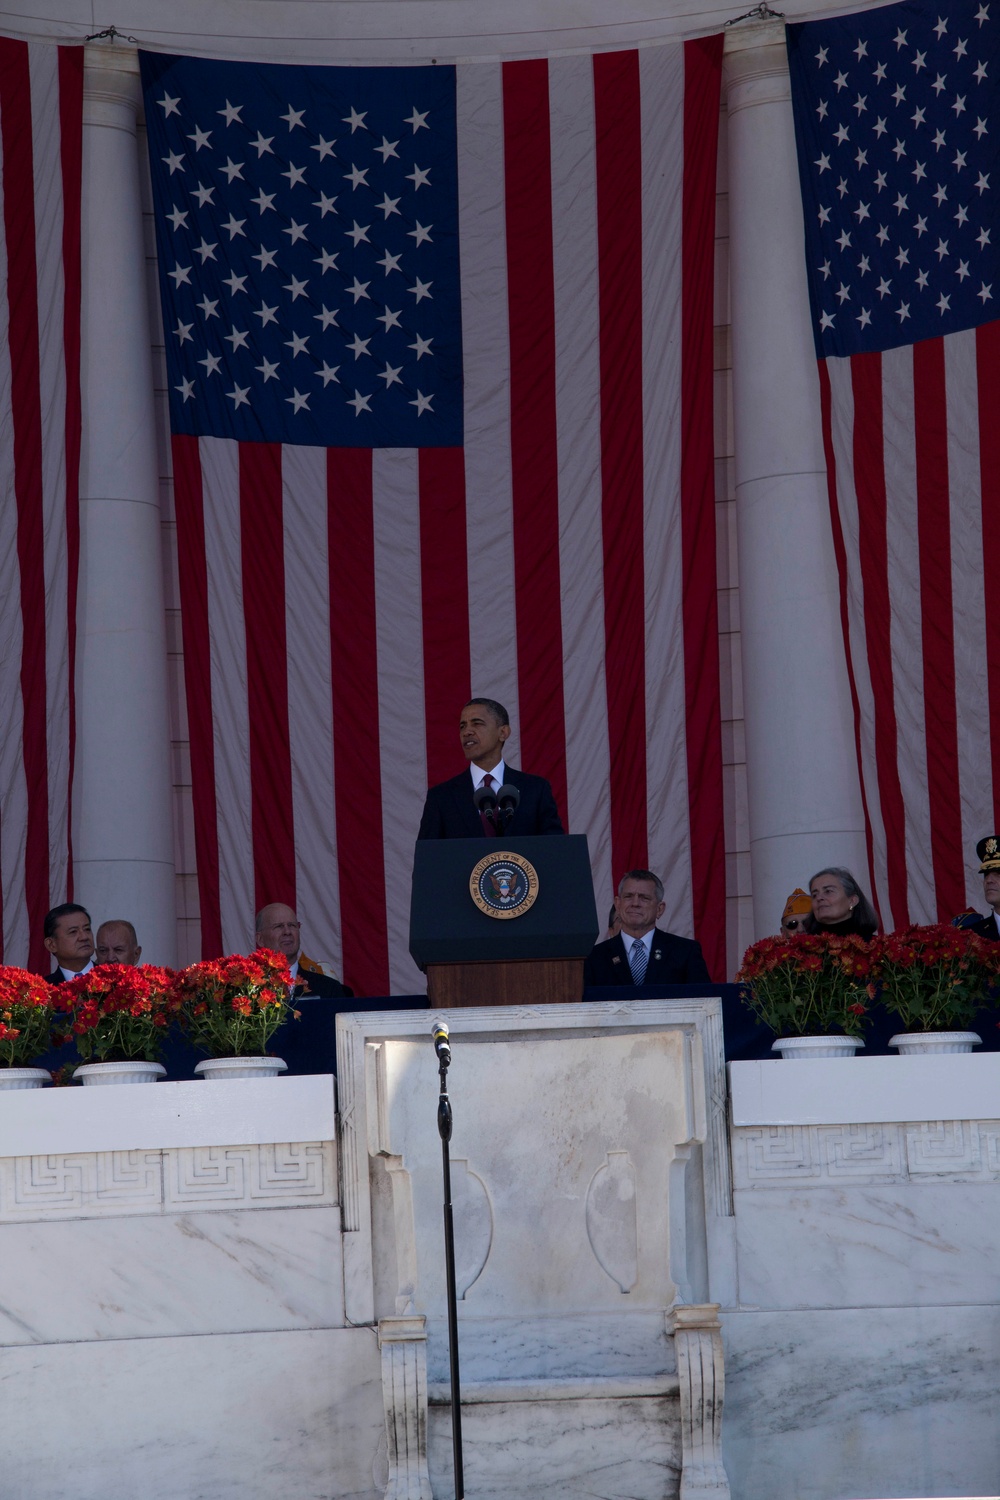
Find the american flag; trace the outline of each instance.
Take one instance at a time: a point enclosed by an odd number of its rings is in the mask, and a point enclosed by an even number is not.
[[[379,68],[257,65],[142,55],[170,405],[203,946],[206,953],[244,945],[251,913],[267,899],[295,902],[309,938],[362,994],[404,993],[421,985],[406,951],[412,849],[426,786],[460,770],[456,715],[471,691],[501,699],[515,722],[514,763],[551,778],[567,826],[589,833],[597,892],[610,903],[613,875],[648,861],[665,875],[670,925],[700,937],[716,973],[724,970],[724,869],[712,442],[712,257],[721,42],[717,39],[619,53],[453,66]]]
[[[830,494],[874,891],[886,925],[943,919],[983,900],[974,843],[1000,823],[1000,616],[989,600],[990,579],[1000,578],[1000,423],[1000,235],[996,207],[1000,178],[996,3],[906,4],[787,28],[814,334],[817,352]]]
[[[0,39],[0,700],[4,704],[5,728],[0,745],[0,881],[2,885],[2,959],[46,971],[41,922],[50,906],[71,894],[70,796],[73,766],[73,685],[79,520],[78,515],[81,418],[80,376],[81,184],[83,50]]]

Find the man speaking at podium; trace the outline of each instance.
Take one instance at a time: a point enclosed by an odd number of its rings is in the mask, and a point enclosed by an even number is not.
[[[508,711],[494,699],[480,698],[470,700],[461,711],[459,728],[461,746],[470,764],[469,770],[428,790],[417,839],[431,839],[559,834],[564,831],[549,781],[506,766],[503,759],[503,747],[511,732]],[[512,787],[517,795],[496,796]]]

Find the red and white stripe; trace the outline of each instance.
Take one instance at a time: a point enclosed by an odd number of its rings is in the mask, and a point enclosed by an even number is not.
[[[724,977],[724,869],[712,433],[712,312],[715,158],[722,43],[717,39],[619,53],[466,66],[457,75],[465,408],[464,449],[405,451],[236,449],[222,440],[173,439],[204,951],[244,946],[255,907],[270,899],[296,903],[309,951],[331,959],[360,994],[406,993],[423,987],[406,951],[412,850],[426,786],[458,771],[457,712],[472,691],[503,700],[514,722],[510,761],[550,778],[568,828],[589,833],[600,912],[625,868],[647,864],[664,875],[668,927],[701,938],[713,973]]]
[[[2,601],[0,679],[7,725],[0,749],[0,883],[2,887],[2,959],[41,968],[46,957],[41,944],[45,910],[71,894],[71,787],[73,767],[73,674],[77,575],[80,435],[80,245],[83,49],[32,45],[0,37],[0,532]]]
[[[988,601],[991,565],[998,564],[997,473],[996,400],[1000,370],[1000,325],[992,325],[876,355],[826,361],[820,368],[829,478],[869,837],[872,884],[885,926],[949,919],[968,905],[983,907],[975,843],[997,827],[1000,761],[1000,625]]]

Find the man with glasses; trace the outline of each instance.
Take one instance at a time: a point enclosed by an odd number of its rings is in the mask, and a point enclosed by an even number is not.
[[[812,914],[812,903],[809,894],[800,888],[796,888],[787,900],[781,919],[781,935],[791,937],[800,935],[808,931],[804,920]]]

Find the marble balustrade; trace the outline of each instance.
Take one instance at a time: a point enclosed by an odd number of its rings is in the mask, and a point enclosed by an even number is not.
[[[456,1011],[452,1028],[453,1168],[467,1494],[480,1500],[592,1500],[845,1500],[998,1494],[1000,1446],[992,1411],[1000,1342],[1000,1279],[993,1250],[1000,1227],[1000,1058],[987,1056],[733,1063],[725,1080],[717,999]],[[331,1076],[0,1094],[0,1377],[5,1400],[5,1488],[20,1500],[307,1496],[320,1500],[445,1500],[453,1494],[435,1063],[426,1013],[385,1011],[339,1019],[339,1100]]]

